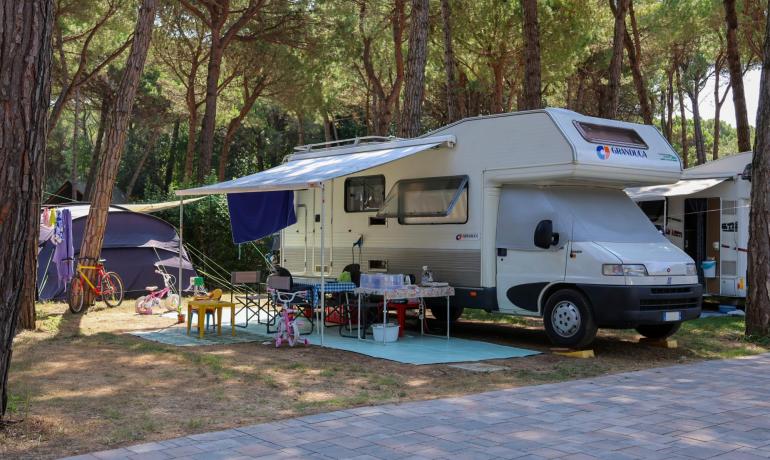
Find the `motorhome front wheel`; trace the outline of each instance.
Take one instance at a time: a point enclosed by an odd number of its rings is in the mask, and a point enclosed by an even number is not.
[[[641,335],[650,339],[664,339],[669,337],[677,332],[681,326],[681,322],[675,323],[648,325],[641,325],[636,327],[635,330]]]
[[[570,289],[564,289],[556,292],[548,298],[544,312],[544,326],[547,334],[552,343],[559,346],[574,348],[582,347],[591,343],[596,335],[597,329],[587,300],[581,293]]]

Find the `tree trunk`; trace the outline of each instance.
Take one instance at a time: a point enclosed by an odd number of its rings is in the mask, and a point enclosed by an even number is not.
[[[628,0],[609,0],[615,18],[614,22],[613,51],[609,69],[607,90],[605,94],[605,100],[600,109],[600,112],[604,118],[616,118],[619,104],[621,72],[622,68],[626,10]]]
[[[218,86],[221,69],[221,63],[223,55],[223,47],[218,32],[212,31],[211,39],[212,43],[207,70],[208,72],[207,76],[205,106],[200,135],[200,153],[197,174],[197,178],[198,182],[202,182],[211,171],[211,162],[213,154],[213,149],[217,106]]]
[[[101,251],[113,189],[125,143],[129,120],[131,116],[139,80],[143,70],[152,34],[157,0],[143,0],[139,11],[134,33],[134,38],[114,100],[114,107],[109,116],[105,137],[103,153],[95,179],[93,197],[83,233],[83,238],[79,257],[94,259],[98,259]],[[86,290],[88,305],[92,302],[90,290]],[[96,273],[89,273],[90,277]]]
[[[674,96],[673,81],[674,73],[673,69],[667,70],[667,93],[666,108],[667,112],[666,129],[666,137],[669,142],[671,142],[673,137],[673,123],[674,101]]]
[[[409,46],[406,67],[404,95],[400,126],[400,136],[406,138],[416,137],[420,134],[421,126],[422,105],[425,86],[425,71],[428,48],[427,44],[428,38],[429,0],[412,0],[410,32],[409,33]]]
[[[735,113],[739,152],[751,151],[751,135],[748,117],[743,80],[743,76],[738,39],[738,19],[736,11],[736,4],[735,0],[724,0],[725,18],[727,29],[727,59],[730,76]]]
[[[705,145],[702,127],[702,121],[700,117],[698,95],[695,93],[688,93],[688,97],[690,98],[692,107],[694,127],[694,131],[696,154],[696,161],[698,165],[704,164],[706,161]]]
[[[101,156],[103,139],[106,126],[111,105],[111,98],[106,95],[102,97],[100,112],[100,120],[95,144],[92,153],[86,184],[84,197],[86,201],[90,202],[92,198],[93,184]]]
[[[196,136],[198,119],[197,110],[194,110],[188,113],[188,132],[184,166],[183,181],[186,183],[192,179],[193,171],[196,141]]]
[[[521,6],[523,13],[524,55],[525,60],[523,105],[517,108],[520,110],[527,110],[538,109],[542,107],[541,81],[541,61],[539,37],[538,10],[537,0],[521,0]]]
[[[176,118],[174,122],[169,153],[165,169],[164,190],[169,191],[173,180],[174,166],[176,162],[176,155],[178,148],[180,123],[180,119]]]
[[[749,232],[747,284],[748,288],[746,310],[746,336],[770,336],[770,21],[766,21],[764,51],[756,125],[756,143],[752,162],[751,201]]]
[[[259,80],[253,89],[248,87],[248,82],[244,82],[244,101],[237,115],[230,120],[222,145],[219,159],[218,176],[219,182],[224,181],[225,177],[225,171],[229,158],[229,152],[231,144],[237,131],[240,127],[243,120],[251,110],[257,99],[264,88],[265,78]]]
[[[325,109],[323,112],[323,120],[324,134],[325,142],[332,142],[331,122],[330,122],[328,113]]]
[[[684,101],[684,93],[681,82],[681,74],[677,66],[676,73],[676,82],[680,112],[681,132],[682,158],[683,164],[683,168],[688,168],[688,155],[687,122]]]
[[[149,137],[143,153],[136,165],[125,191],[126,197],[129,201],[133,194],[134,188],[148,157],[153,153],[157,144],[158,137],[160,133],[156,130],[152,130],[149,134]]]
[[[298,143],[300,145],[305,145],[305,136],[304,117],[302,112],[297,112],[297,121]]]
[[[73,138],[72,139],[71,152],[72,156],[71,160],[70,183],[72,184],[71,191],[71,201],[77,201],[77,193],[78,187],[76,186],[78,178],[78,143],[79,135],[78,131],[79,125],[80,103],[80,90],[76,88],[74,96]]]
[[[455,60],[452,40],[451,21],[451,8],[449,0],[441,0],[441,10],[443,29],[444,55],[443,53],[444,66],[446,77],[446,97],[447,123],[452,123],[458,119],[456,93]]]
[[[493,113],[502,113],[503,111],[504,69],[504,65],[502,58],[498,61],[494,61],[491,65],[493,71],[494,81],[494,90],[491,111]]]
[[[651,106],[646,83],[641,68],[641,40],[633,6],[633,0],[628,0],[628,13],[632,26],[633,37],[629,33],[624,20],[624,41],[631,68],[633,80],[640,106],[641,115],[645,124],[653,125],[653,110]]]
[[[50,0],[26,0],[21,2],[7,1],[0,3],[0,56],[4,57],[0,71],[0,167],[0,255],[0,357],[0,420],[4,417],[8,399],[8,375],[12,358],[13,344],[20,311],[35,307],[21,304],[30,300],[27,293],[34,288],[36,271],[28,269],[36,266],[43,175],[44,171],[47,125],[47,113],[50,101],[51,57],[51,37],[54,20],[54,2]]]

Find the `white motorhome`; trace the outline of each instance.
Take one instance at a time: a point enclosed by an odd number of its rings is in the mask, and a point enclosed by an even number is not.
[[[541,316],[550,340],[561,346],[579,346],[591,342],[598,328],[636,328],[642,335],[661,338],[676,332],[681,322],[700,316],[701,290],[692,259],[661,235],[623,190],[627,187],[675,183],[681,176],[680,158],[654,127],[585,116],[568,110],[548,109],[465,119],[416,139],[368,138],[299,147],[271,177],[269,171],[258,174],[276,187],[288,178],[276,176],[281,169],[300,176],[316,174],[319,179],[307,179],[308,187],[295,193],[297,223],[281,231],[281,264],[295,275],[339,274],[347,264],[360,263],[361,271],[420,274],[422,266],[429,266],[437,280],[446,281],[457,288],[452,303],[453,320],[467,307],[516,315]],[[247,182],[247,177],[229,182],[235,191]],[[320,260],[321,234],[325,239],[324,267]],[[447,311],[435,307],[433,315],[444,319]],[[323,179],[324,188],[309,188]],[[322,194],[327,211],[322,213]]]
[[[739,302],[745,300],[747,289],[746,283],[748,232],[751,184],[750,167],[752,160],[752,152],[744,152],[684,170],[680,181],[674,184],[660,186],[629,188],[627,192],[639,205],[658,228],[678,247],[682,249],[696,261],[705,294],[709,296],[733,299]],[[701,268],[705,260],[707,267],[705,271]]]

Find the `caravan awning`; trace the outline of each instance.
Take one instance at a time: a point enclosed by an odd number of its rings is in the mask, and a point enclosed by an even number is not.
[[[636,202],[649,201],[662,200],[667,197],[690,195],[713,187],[727,180],[727,178],[713,178],[705,179],[681,180],[677,183],[665,185],[628,188],[624,191]]]
[[[367,146],[365,152],[348,149],[338,151],[333,149],[326,152],[315,152],[304,159],[302,154],[295,155],[296,158],[271,169],[247,176],[207,186],[177,191],[177,196],[221,194],[252,192],[299,190],[319,187],[322,182],[352,174],[395,161],[440,145],[454,145],[454,136],[437,136],[392,142],[392,147],[371,150],[372,146]]]

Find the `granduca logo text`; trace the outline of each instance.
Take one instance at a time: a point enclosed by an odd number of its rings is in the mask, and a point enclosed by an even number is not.
[[[603,160],[607,160],[613,155],[618,155],[634,157],[639,158],[647,158],[647,153],[641,149],[622,147],[604,145],[600,145],[596,147],[596,152],[599,159]]]

